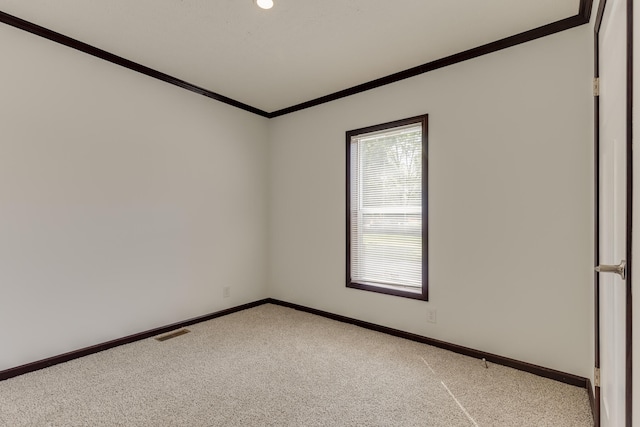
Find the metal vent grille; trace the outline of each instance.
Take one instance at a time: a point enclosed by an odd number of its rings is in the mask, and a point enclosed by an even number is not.
[[[182,329],[154,338],[158,341],[165,341],[182,335],[186,334],[190,332],[188,329]]]

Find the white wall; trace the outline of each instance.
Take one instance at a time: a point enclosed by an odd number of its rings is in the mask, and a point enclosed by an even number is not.
[[[6,26],[0,25],[1,76],[0,83],[0,310],[0,370],[30,362],[266,297],[266,242],[267,120]],[[232,286],[230,298],[222,299],[222,286]]]
[[[593,355],[592,338],[593,171],[592,99],[591,95],[592,39],[589,26],[584,26],[344,99],[275,119],[270,122],[270,225],[269,292],[272,297],[422,335],[583,376],[591,376]],[[345,131],[421,114],[429,113],[429,230],[430,302],[424,302],[345,288]],[[437,325],[426,322],[427,307],[437,308]]]
[[[6,26],[0,26],[0,47],[3,52],[0,157],[0,317],[3,327],[0,370],[269,296],[581,375],[592,377],[592,170],[591,29],[585,26],[268,122],[260,118]],[[430,195],[430,302],[423,302],[345,288],[344,206],[345,131],[428,112],[429,116]],[[438,324],[426,323],[426,307],[438,309]],[[232,285],[232,298],[222,299],[222,286]]]

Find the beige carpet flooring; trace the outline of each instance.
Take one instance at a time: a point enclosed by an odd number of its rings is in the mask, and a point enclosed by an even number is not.
[[[0,382],[0,425],[9,427],[32,426],[331,426],[593,426],[586,390],[490,363],[487,370],[481,361],[436,348],[271,304],[267,304],[188,327],[190,333],[163,342],[148,339]]]

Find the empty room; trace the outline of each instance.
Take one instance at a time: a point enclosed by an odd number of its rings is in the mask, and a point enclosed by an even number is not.
[[[400,0],[306,1],[278,0],[0,1],[0,422],[0,426],[640,426],[640,369],[633,369],[640,340],[633,272],[638,192],[634,142],[637,111],[634,80],[635,36],[633,0]]]

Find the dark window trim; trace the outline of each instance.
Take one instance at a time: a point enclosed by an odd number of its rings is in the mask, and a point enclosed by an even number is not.
[[[428,217],[428,114],[353,130],[346,132],[346,287],[402,297],[428,301]],[[351,140],[353,136],[418,123],[422,124],[422,253],[422,293],[407,291],[397,288],[377,286],[365,283],[358,283],[351,280],[351,185]]]
[[[167,74],[126,59],[72,38],[22,19],[0,11],[0,22],[39,36],[146,75],[174,85],[269,119],[295,112],[356,94],[412,77],[431,71],[471,59],[589,23],[593,0],[580,0],[579,10],[576,15],[527,31],[474,48],[439,59],[330,94],[298,104],[271,112],[267,112],[212,91],[200,87]]]

